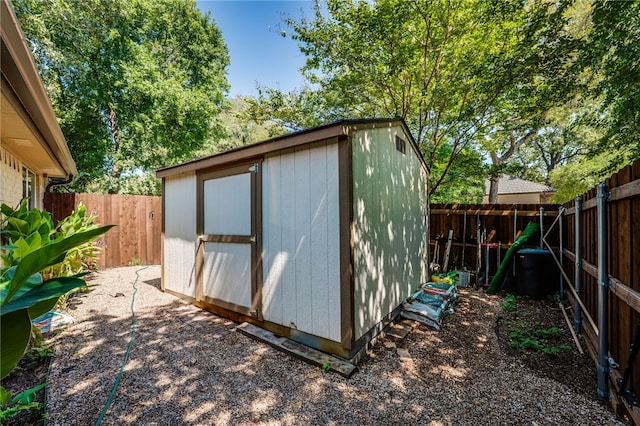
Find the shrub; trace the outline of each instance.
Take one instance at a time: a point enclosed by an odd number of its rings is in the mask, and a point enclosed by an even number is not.
[[[64,231],[59,231],[54,228],[50,213],[34,209],[28,210],[24,199],[15,210],[4,204],[0,207],[2,215],[0,222],[0,234],[3,242],[0,269],[0,379],[6,377],[16,366],[24,354],[31,338],[31,320],[47,312],[54,306],[61,295],[86,285],[81,271],[67,276],[62,274],[71,272],[73,268],[62,267],[56,270],[57,265],[65,262],[68,255],[107,231],[113,226],[97,227],[93,226],[73,228],[78,223],[79,213],[76,218],[66,222],[70,226]],[[52,268],[50,273],[43,277],[42,271]]]

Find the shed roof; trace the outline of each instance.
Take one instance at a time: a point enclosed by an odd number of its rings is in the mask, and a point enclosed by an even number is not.
[[[376,119],[341,120],[304,130],[272,138],[261,142],[229,150],[224,152],[156,170],[156,175],[160,178],[177,174],[244,160],[269,153],[336,137],[348,137],[351,132],[364,129],[386,128],[400,126],[408,139],[413,150],[420,159],[423,165],[427,169],[424,159],[410,131],[402,118]]]
[[[511,194],[535,193],[548,192],[552,192],[556,190],[552,187],[547,185],[540,184],[508,175],[504,175],[500,177],[498,184],[498,195]],[[487,178],[485,182],[485,195],[489,194],[490,186],[490,182]]]

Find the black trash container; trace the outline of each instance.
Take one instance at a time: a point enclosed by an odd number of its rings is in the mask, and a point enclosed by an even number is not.
[[[560,272],[549,250],[538,248],[527,248],[519,250],[516,254],[516,290],[518,294],[531,297],[533,299],[543,299],[559,290],[559,278]]]

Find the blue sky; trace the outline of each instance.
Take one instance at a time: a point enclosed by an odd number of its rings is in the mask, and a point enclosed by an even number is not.
[[[220,29],[229,50],[231,63],[229,68],[228,79],[231,86],[230,95],[256,95],[256,82],[269,87],[276,87],[287,92],[303,84],[299,69],[304,63],[304,56],[300,52],[295,41],[288,37],[282,37],[279,30],[289,30],[283,21],[283,16],[289,16],[297,20],[304,15],[311,18],[313,2],[309,1],[279,1],[205,0],[197,2],[198,7],[204,12],[210,11],[213,18]]]

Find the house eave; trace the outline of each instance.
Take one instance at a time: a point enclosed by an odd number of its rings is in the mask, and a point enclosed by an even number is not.
[[[31,129],[37,142],[49,155],[54,165],[53,170],[48,175],[54,177],[65,177],[78,174],[77,169],[57,120],[52,106],[20,28],[19,24],[15,15],[7,0],[0,0],[1,45],[0,49],[2,68],[2,92]]]

